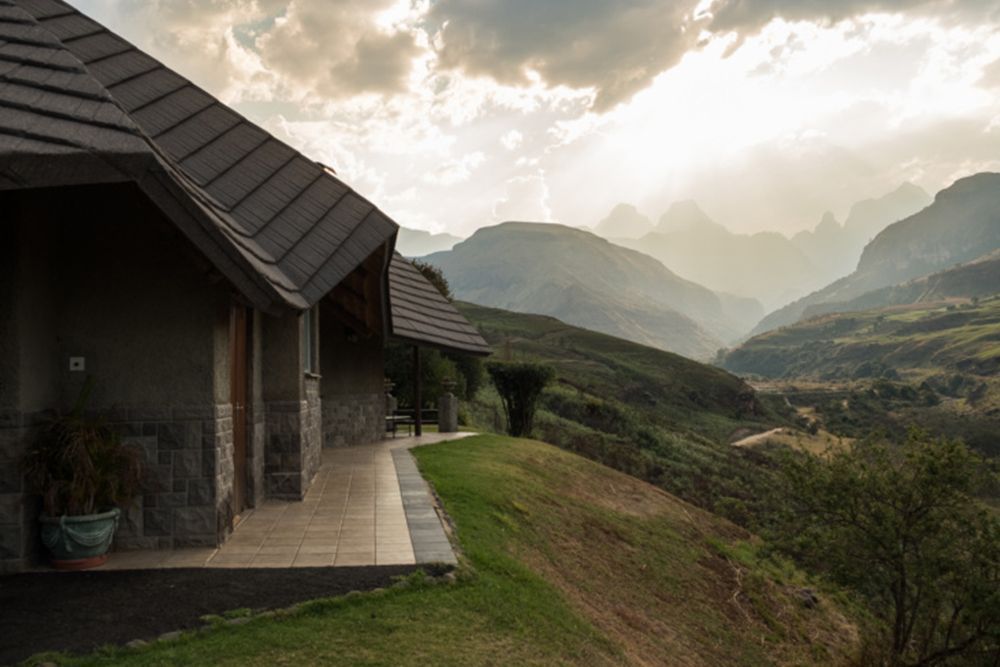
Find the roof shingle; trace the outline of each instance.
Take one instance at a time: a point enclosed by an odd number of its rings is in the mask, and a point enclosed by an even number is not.
[[[462,316],[455,308],[423,275],[415,266],[398,253],[394,253],[389,269],[389,283],[391,310],[391,332],[393,336],[413,343],[484,356],[490,354],[490,348],[477,329]]]
[[[187,80],[60,0],[0,0],[0,173],[0,188],[77,183],[84,177],[68,168],[42,164],[38,158],[55,152],[75,154],[106,166],[97,180],[133,180],[159,196],[182,191],[190,200],[177,210],[197,218],[204,232],[185,227],[192,240],[214,239],[212,252],[223,252],[230,259],[219,262],[238,286],[254,281],[273,304],[304,308],[318,301],[365,258],[393,239],[398,227],[374,205],[352,191],[333,174],[266,133]],[[149,174],[166,181],[155,187],[149,185]]]

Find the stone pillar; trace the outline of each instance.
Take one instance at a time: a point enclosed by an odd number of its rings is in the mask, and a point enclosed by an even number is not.
[[[438,408],[439,432],[445,433],[458,432],[458,398],[449,392],[440,397],[438,403]]]

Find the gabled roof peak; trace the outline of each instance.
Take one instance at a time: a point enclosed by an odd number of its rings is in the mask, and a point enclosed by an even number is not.
[[[303,156],[186,79],[60,0],[0,0],[0,159],[0,189],[128,180],[135,181],[200,248],[259,306],[304,308],[318,301],[378,247],[391,242],[398,228],[385,214],[338,179],[332,169]]]

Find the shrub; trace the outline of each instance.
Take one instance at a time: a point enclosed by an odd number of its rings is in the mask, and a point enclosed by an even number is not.
[[[487,370],[500,396],[507,420],[507,430],[510,435],[516,437],[531,434],[538,399],[545,387],[554,377],[554,372],[551,367],[539,364],[527,363],[512,363],[490,362],[487,366]]]
[[[975,499],[979,486],[993,481],[982,460],[959,442],[933,439],[915,430],[901,446],[874,440],[861,441],[849,450],[833,452],[828,458],[790,455],[779,478],[768,536],[775,546],[811,569],[862,594],[886,629],[883,647],[889,665],[993,664],[1000,653],[1000,521]]]
[[[92,385],[89,377],[73,410],[68,414],[59,416],[46,426],[39,438],[27,451],[24,461],[25,477],[30,489],[42,496],[44,511],[50,516],[72,516],[87,515],[126,505],[139,493],[142,480],[142,472],[138,449],[123,444],[119,434],[100,417],[90,417],[85,414],[84,407]]]

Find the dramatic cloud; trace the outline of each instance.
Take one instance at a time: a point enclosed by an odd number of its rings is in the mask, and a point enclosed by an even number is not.
[[[485,154],[479,150],[456,159],[449,160],[433,171],[424,175],[424,181],[431,184],[449,186],[468,181],[473,171],[486,159]]]
[[[548,222],[552,219],[551,210],[549,206],[549,192],[543,172],[532,175],[512,178],[506,182],[505,193],[495,204],[493,210],[493,217],[497,222],[514,221]]]
[[[419,49],[415,35],[404,26],[384,26],[378,22],[379,15],[392,7],[392,3],[385,0],[372,0],[364,3],[332,2],[325,0],[295,0],[288,4],[284,14],[275,19],[273,28],[262,33],[255,43],[265,63],[287,76],[296,84],[328,97],[347,97],[363,93],[393,93],[403,91]]]
[[[994,88],[1000,88],[1000,59],[997,59],[985,67],[984,68],[979,83],[982,87],[993,89]]]
[[[655,219],[674,201],[694,198],[712,217],[738,231],[776,229],[789,232],[814,224],[825,209],[842,215],[853,201],[886,193],[908,179],[933,192],[968,172],[1000,168],[994,156],[1000,154],[1000,2],[988,0],[536,0],[70,0],[317,161],[328,164],[404,226],[463,234],[506,219],[549,220],[590,227],[619,202],[631,203]]]
[[[523,134],[516,129],[512,129],[503,135],[500,140],[502,146],[509,151],[513,151],[520,147],[523,140]]]
[[[708,29],[714,32],[735,31],[744,35],[757,32],[773,20],[779,18],[788,21],[807,21],[831,23],[868,13],[891,13],[908,12],[920,15],[970,20],[996,20],[1000,12],[995,3],[988,0],[713,0],[707,10],[712,16]]]
[[[459,69],[471,75],[485,75],[508,84],[527,84],[535,73],[549,84],[593,89],[595,93],[595,110],[605,110],[624,100],[648,85],[656,75],[674,65],[698,41],[698,22],[690,16],[696,4],[693,0],[684,1],[632,0],[610,3],[599,0],[544,2],[536,0],[439,0],[430,11],[429,24],[441,28],[438,36],[440,64],[444,67]]]

